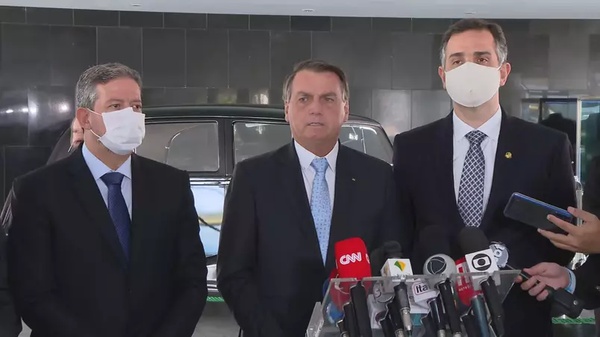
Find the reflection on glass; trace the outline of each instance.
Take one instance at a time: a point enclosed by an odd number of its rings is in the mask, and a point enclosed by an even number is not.
[[[200,226],[199,235],[204,246],[205,252],[208,257],[217,255],[220,235],[220,230],[222,222],[224,198],[225,198],[225,188],[219,185],[192,185],[192,190],[194,197],[195,207],[199,217]]]
[[[288,124],[280,123],[262,123],[236,122],[234,125],[234,159],[236,163],[248,158],[274,150],[290,142],[291,138],[291,132]],[[392,159],[392,149],[386,136],[381,128],[368,125],[353,123],[347,123],[342,126],[339,138],[341,144],[391,163]]]

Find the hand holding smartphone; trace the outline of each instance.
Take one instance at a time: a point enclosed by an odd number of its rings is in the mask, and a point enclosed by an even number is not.
[[[504,210],[504,215],[509,218],[516,220],[533,227],[557,233],[565,234],[565,232],[547,219],[547,216],[551,214],[567,222],[572,223],[574,222],[574,218],[568,211],[519,193],[515,192],[511,196]]]

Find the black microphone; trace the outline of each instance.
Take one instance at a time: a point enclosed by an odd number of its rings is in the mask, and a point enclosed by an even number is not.
[[[493,253],[489,247],[489,242],[482,230],[476,227],[469,226],[462,229],[459,235],[459,239],[460,245],[466,257],[469,272],[486,272],[490,273],[499,270],[494,257]],[[473,282],[474,288],[477,284],[481,287],[491,318],[491,322],[492,328],[497,336],[501,337],[505,334],[504,321],[504,312],[494,277],[490,276],[477,277]],[[474,304],[479,304],[478,299]],[[475,317],[479,314],[475,311]],[[487,318],[486,320],[486,331],[487,329]]]
[[[343,308],[344,313],[344,317],[342,321],[343,326],[338,326],[342,335],[345,331],[348,337],[360,337],[361,335],[359,330],[358,321],[353,303],[349,302],[350,303],[345,304]]]
[[[436,298],[429,300],[428,304],[430,308],[430,313],[437,333],[437,337],[446,337],[446,319],[444,315],[443,305],[440,297],[436,297]]]
[[[481,333],[476,322],[476,320],[472,313],[468,312],[467,313],[462,316],[461,315],[461,320],[463,323],[468,337],[481,337]]]
[[[453,259],[449,256],[450,252],[450,240],[444,229],[439,226],[429,226],[424,229],[421,236],[428,253],[433,253],[434,255],[429,257],[425,262],[423,269],[424,275],[438,275],[439,277],[429,279],[432,287],[436,287],[438,289],[446,316],[448,320],[448,324],[452,333],[453,337],[461,337],[462,333],[459,314],[457,308],[453,291],[453,286],[450,278],[451,274],[457,273],[456,265]]]
[[[584,308],[585,303],[564,289],[563,288],[555,289],[546,285],[544,289],[548,292],[547,300],[552,301],[558,305],[557,309],[558,309],[564,314],[571,318],[575,319],[580,316]],[[490,245],[490,247],[496,259],[499,268],[513,270],[518,270],[508,264],[509,254],[507,247],[503,244],[495,242]],[[521,269],[519,274],[523,280],[528,280],[532,277]]]

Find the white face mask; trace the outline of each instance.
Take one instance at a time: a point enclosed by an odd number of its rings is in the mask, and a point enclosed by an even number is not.
[[[489,67],[470,62],[466,62],[458,67],[446,72],[445,80],[446,90],[453,101],[465,107],[478,107],[489,101],[498,91],[500,84],[500,73],[499,68]]]
[[[103,136],[99,136],[91,129],[92,133],[97,136],[100,142],[113,153],[121,155],[128,155],[141,144],[145,134],[145,114],[136,112],[130,107],[124,109],[100,114],[91,110],[90,111],[102,117],[106,131]]]

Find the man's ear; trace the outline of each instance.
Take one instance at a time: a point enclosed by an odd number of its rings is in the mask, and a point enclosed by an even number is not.
[[[500,80],[500,86],[504,86],[506,83],[508,79],[508,77],[511,71],[511,64],[507,62],[505,62],[500,68],[501,79]]]
[[[77,108],[76,113],[76,118],[80,125],[83,130],[87,130],[91,129],[90,119],[90,115],[91,113],[88,109],[79,107],[81,108]]]
[[[438,74],[441,79],[443,86],[444,90],[446,88],[445,81],[445,72],[443,67],[441,66],[439,67],[438,68]]]

